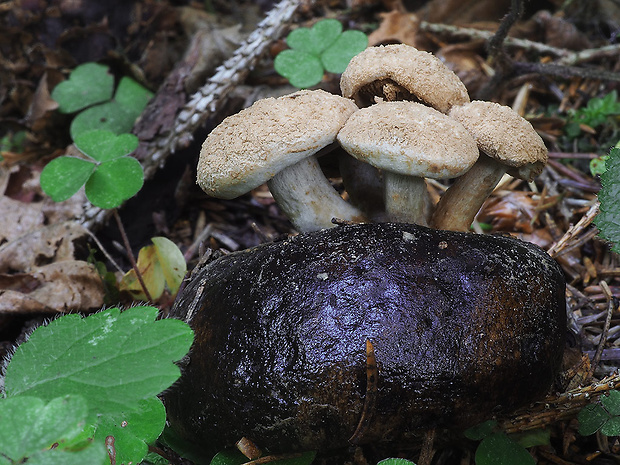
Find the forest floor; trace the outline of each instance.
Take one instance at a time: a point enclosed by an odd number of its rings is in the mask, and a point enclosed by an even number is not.
[[[273,5],[269,0],[221,2],[146,1],[124,2],[15,0],[0,2],[0,358],[34,325],[51,316],[72,311],[89,313],[111,304],[132,304],[132,295],[105,293],[96,269],[83,265],[91,254],[114,271],[103,250],[126,272],[130,267],[116,223],[107,212],[89,210],[83,191],[65,202],[55,203],[40,190],[39,175],[49,161],[71,151],[70,115],[60,114],[50,92],[79,64],[95,61],[109,66],[116,78],[130,76],[156,95],[133,129],[141,144],[135,155],[145,168],[146,182],[141,191],[118,210],[135,254],[155,236],[166,236],[179,246],[191,271],[203,249],[238,251],[296,232],[264,185],[233,201],[208,198],[195,184],[197,159],[203,139],[220,121],[261,98],[286,94],[297,90],[273,70],[273,58],[287,46],[284,39],[291,27],[310,26],[321,18],[337,18],[346,28],[368,33],[370,45],[404,43],[438,55],[464,82],[472,99],[491,100],[511,107],[531,123],[549,149],[549,163],[534,183],[508,178],[503,180],[480,211],[473,226],[476,233],[505,233],[539,245],[559,262],[567,279],[570,335],[561,378],[548,399],[502,422],[505,431],[525,431],[544,426],[551,433],[551,443],[530,449],[539,464],[619,463],[620,453],[618,438],[577,435],[576,414],[584,405],[615,386],[620,359],[620,320],[616,302],[620,295],[620,264],[593,224],[601,178],[590,169],[620,140],[620,43],[620,3],[588,0],[527,2],[520,18],[510,25],[506,16],[519,1],[497,0],[348,0],[302,1],[291,21],[269,40],[266,52],[244,69],[234,69],[226,94],[215,96],[197,124],[179,127],[175,120],[185,105],[253,30]],[[473,463],[473,448],[460,445],[437,451],[434,463]],[[339,94],[339,75],[327,73],[317,87]],[[326,161],[323,167],[336,187],[343,188],[336,166]],[[437,201],[449,183],[430,182],[432,199]],[[166,293],[156,303],[163,311],[170,307],[174,298]],[[358,454],[346,460],[364,464],[366,459]],[[508,27],[506,39],[496,33],[502,24]],[[159,141],[164,145],[160,159],[154,156]]]

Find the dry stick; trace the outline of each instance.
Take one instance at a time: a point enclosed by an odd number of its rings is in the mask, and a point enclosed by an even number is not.
[[[145,179],[149,179],[168,157],[178,149],[188,146],[191,142],[195,131],[225,103],[230,92],[245,79],[249,72],[256,64],[271,43],[282,35],[301,3],[296,0],[282,0],[268,14],[244,42],[237,49],[232,56],[217,68],[213,76],[207,80],[206,84],[195,93],[177,116],[175,121],[165,134],[150,142],[142,162],[145,173]],[[110,212],[91,205],[86,205],[79,222],[88,229],[93,229],[103,223]]]
[[[593,374],[600,361],[605,343],[608,335],[612,317],[616,307],[613,295],[606,281],[601,280],[599,284],[603,291],[607,300],[607,314],[604,326],[602,331],[597,349],[591,363],[591,374]]]
[[[152,303],[153,300],[145,284],[141,273],[138,267],[130,245],[129,241],[117,210],[115,207],[112,211],[114,217],[116,221],[121,234],[122,239],[129,259],[133,268],[137,278],[148,301]]]
[[[568,243],[572,241],[577,235],[590,225],[594,218],[598,213],[600,204],[596,201],[588,211],[575,225],[571,226],[561,239],[548,250],[548,254],[552,257],[558,256],[570,250]]]

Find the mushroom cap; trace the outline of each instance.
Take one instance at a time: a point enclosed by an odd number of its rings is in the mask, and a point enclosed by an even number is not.
[[[303,90],[282,97],[261,99],[248,108],[228,117],[209,134],[202,146],[197,171],[197,182],[206,193],[214,197],[226,199],[235,198],[268,181],[280,171],[315,153],[335,141],[336,135],[351,114],[358,109],[353,101],[321,90]]]
[[[431,53],[420,51],[411,46],[403,44],[387,45],[388,46],[369,47],[352,59],[341,77],[340,86],[343,97],[354,98],[358,104],[363,100],[360,95],[365,87],[384,81],[391,81],[407,91],[420,101],[442,112],[447,113],[453,105],[462,105],[470,101],[466,87],[454,72],[449,69],[443,62]]]
[[[479,152],[475,142],[472,137],[462,124],[434,109],[418,103],[406,101],[381,102],[358,111],[351,116],[339,133],[337,139],[345,150],[359,160],[386,171],[399,173],[404,175],[440,179],[457,177],[468,171],[478,158]]]
[[[509,107],[494,102],[482,101],[474,101],[465,105],[453,107],[449,114],[453,118],[461,122],[466,129],[471,133],[482,152],[508,167],[507,172],[513,176],[530,181],[540,173],[548,161],[548,153],[545,144],[530,123]]]

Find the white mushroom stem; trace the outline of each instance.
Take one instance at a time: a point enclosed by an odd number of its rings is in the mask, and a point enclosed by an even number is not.
[[[379,222],[384,220],[385,205],[384,198],[384,188],[382,176],[379,170],[373,166],[358,160],[342,150],[338,155],[340,173],[346,191],[348,195],[349,202],[363,211],[369,218],[372,222]]]
[[[493,191],[507,170],[507,166],[482,153],[479,158],[470,170],[456,180],[454,184],[445,192],[435,208],[430,224],[433,228],[458,231],[468,231],[478,212],[486,200]]]
[[[359,222],[364,220],[363,215],[359,210],[344,200],[336,191],[324,175],[315,156],[312,156],[284,169],[277,174],[268,182],[268,186],[277,204],[299,232],[307,232],[335,226],[332,222],[332,218],[337,218],[349,221]]]
[[[413,223],[424,226],[428,226],[428,221],[431,202],[429,193],[424,179],[419,177],[404,175],[385,171],[384,176],[385,192],[384,194],[387,219],[389,221],[405,223]]]

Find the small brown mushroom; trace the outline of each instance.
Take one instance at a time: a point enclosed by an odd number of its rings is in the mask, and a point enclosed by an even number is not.
[[[424,178],[444,179],[460,176],[472,166],[478,157],[478,149],[469,132],[457,121],[430,107],[414,102],[403,101],[399,102],[381,102],[358,111],[351,116],[338,134],[337,139],[345,150],[355,158],[383,170],[385,207],[388,220],[426,225],[429,217],[430,199]]]
[[[408,224],[358,224],[314,232],[220,257],[199,270],[177,298],[170,315],[187,321],[195,331],[195,339],[178,381],[163,395],[170,425],[175,434],[201,448],[206,459],[245,436],[271,453],[342,448],[352,443],[408,447],[427,430],[459,432],[493,416],[508,413],[546,395],[561,362],[566,331],[565,284],[562,270],[540,247],[512,238],[435,230]]]
[[[360,211],[342,199],[322,173],[315,156],[319,151],[334,143],[337,133],[357,107],[351,100],[320,90],[311,91],[305,90],[277,98],[268,98],[257,101],[250,107],[227,118],[208,135],[202,147],[197,172],[198,184],[208,194],[215,197],[227,199],[235,198],[267,182],[274,198],[285,214],[299,231],[309,231],[333,226],[331,219],[336,217],[346,220],[361,220],[363,216]]]
[[[520,179],[530,181],[541,172],[547,162],[547,150],[542,140],[530,123],[509,107],[492,102],[476,101],[462,106],[455,106],[450,112],[450,117],[460,122],[472,135],[482,153],[475,165],[449,188],[439,201],[431,218],[431,226],[440,229],[448,229],[458,231],[467,231],[484,202],[488,197],[506,172]]]
[[[367,106],[375,103],[377,98],[387,101],[404,100],[418,101],[446,114],[452,106],[468,103],[470,99],[464,84],[445,64],[431,53],[420,51],[411,46],[403,44],[369,47],[352,59],[341,77],[340,85],[343,97],[354,99],[359,106]]]

